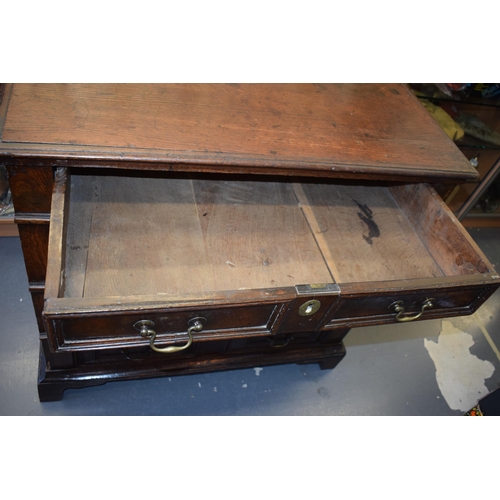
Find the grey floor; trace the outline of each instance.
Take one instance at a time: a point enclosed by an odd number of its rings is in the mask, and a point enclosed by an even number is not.
[[[500,386],[500,293],[496,292],[475,315],[443,321],[435,320],[397,325],[353,329],[346,338],[347,355],[333,371],[321,371],[317,365],[289,365],[137,381],[116,382],[92,388],[66,390],[63,401],[40,404],[36,388],[38,356],[37,328],[30,298],[19,239],[0,237],[0,415],[325,415],[460,415],[483,397]],[[500,270],[500,229],[474,229],[469,231],[496,268]]]

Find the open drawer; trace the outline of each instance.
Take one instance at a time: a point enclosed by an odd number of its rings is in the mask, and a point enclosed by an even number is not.
[[[432,187],[425,184],[395,185],[386,187],[315,184],[303,184],[295,187],[313,229],[318,244],[341,291],[340,296],[328,313],[323,328],[353,327],[472,314],[500,285],[497,272]]]
[[[166,353],[190,348],[196,342],[275,335],[472,313],[500,284],[498,274],[430,186],[420,184],[404,186],[367,186],[346,184],[200,178],[174,178],[163,175],[144,177],[99,172],[93,176],[59,168],[56,173],[51,214],[48,269],[46,278],[44,318],[51,349],[67,351],[148,345]]]

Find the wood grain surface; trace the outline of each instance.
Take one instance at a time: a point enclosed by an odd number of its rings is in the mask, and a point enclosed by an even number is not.
[[[90,176],[72,176],[70,220],[66,245],[66,297],[92,297],[164,294],[170,296],[217,291],[292,286],[297,284],[333,281],[289,184],[279,183],[142,178]]]
[[[235,166],[252,168],[258,166],[288,174],[320,171],[327,176],[355,175],[361,178],[392,174],[393,178],[416,177],[476,178],[477,174],[458,149],[405,86],[397,84],[255,84],[251,85],[201,84],[136,85],[130,84],[14,84],[0,146],[0,155],[13,156],[34,155],[69,158],[131,159],[167,163],[213,166],[231,171]]]
[[[437,216],[441,208],[424,186],[415,194],[416,187],[393,188],[398,204],[387,187],[303,183],[222,181],[195,179],[137,178],[121,176],[73,176],[66,251],[66,288],[63,296],[70,298],[166,294],[170,296],[247,289],[290,287],[304,283],[340,283],[414,279],[487,272],[485,264],[445,213],[445,218]],[[444,242],[439,236],[446,228],[448,250],[444,251]],[[415,203],[423,197],[426,209],[419,211]],[[426,214],[426,228],[421,227],[421,212]],[[460,257],[450,258],[450,252],[457,253],[458,248]]]
[[[495,271],[488,260],[469,234],[465,231],[455,216],[433,189],[423,184],[412,185],[394,186],[390,188],[391,193],[423,242],[435,260],[446,275],[462,275],[484,273]]]
[[[316,239],[338,283],[355,282],[371,282],[385,280],[424,278],[443,276],[442,272],[391,196],[387,188],[373,186],[321,184],[295,184],[295,190],[302,205],[307,210]]]
[[[58,297],[64,287],[64,282],[66,263],[65,243],[67,239],[69,213],[69,199],[68,176],[67,169],[61,169],[56,170],[55,176],[50,219],[50,228],[48,242],[48,254],[46,267],[45,286],[45,298]],[[39,266],[40,270],[45,267]]]
[[[372,282],[442,277],[488,272],[480,253],[469,241],[426,186],[385,187],[323,183],[301,183],[195,179],[143,178],[120,176],[72,175],[68,231],[66,243],[65,298],[166,294],[170,297],[232,290],[292,287],[299,284]]]

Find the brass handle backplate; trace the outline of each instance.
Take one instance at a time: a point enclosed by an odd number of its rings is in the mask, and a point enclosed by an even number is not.
[[[160,353],[175,353],[188,348],[193,343],[193,331],[201,332],[203,328],[203,323],[206,322],[205,318],[198,317],[192,319],[188,322],[189,326],[187,331],[188,339],[187,343],[181,346],[171,346],[164,348],[157,348],[154,344],[157,333],[152,329],[155,325],[153,321],[149,320],[142,320],[137,322],[133,325],[135,329],[139,331],[142,337],[150,339],[150,346],[153,351]]]
[[[422,316],[426,309],[431,309],[434,305],[434,298],[426,298],[423,303],[420,313],[413,316],[403,316],[405,310],[403,306],[403,302],[399,301],[393,302],[389,307],[397,313],[396,318],[397,322],[408,322],[416,320]]]

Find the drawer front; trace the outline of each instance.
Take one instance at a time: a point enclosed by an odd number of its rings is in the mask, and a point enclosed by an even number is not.
[[[150,337],[141,336],[139,322],[147,322],[148,329],[155,332],[154,346],[161,348],[166,346],[186,344],[188,337],[188,329],[196,318],[200,318],[203,327],[201,331],[192,330],[193,342],[254,336],[273,335],[286,308],[287,303],[268,303],[259,305],[234,306],[221,308],[205,308],[176,311],[163,310],[102,314],[79,316],[74,315],[45,317],[46,326],[52,340],[52,350],[74,350],[148,345]]]
[[[399,321],[408,322],[408,321],[432,319],[471,314],[494,292],[495,287],[482,287],[435,289],[431,288],[413,291],[392,291],[383,293],[375,290],[372,294],[345,296],[329,311],[327,321],[322,329],[328,329],[348,326],[353,327],[395,323]],[[431,299],[432,307],[424,307],[428,299]]]
[[[68,351],[149,346],[154,350],[181,347],[190,350],[192,342],[258,338],[273,335],[277,338],[302,332],[315,332],[394,322],[403,319],[424,319],[472,313],[499,284],[500,277],[432,189],[422,185],[382,187],[321,184],[276,184],[262,199],[257,197],[263,185],[249,189],[247,183],[210,181],[194,184],[188,179],[163,180],[145,179],[143,185],[155,195],[144,205],[134,177],[80,176],[59,168],[56,172],[50,230],[44,312],[51,349]],[[159,224],[144,224],[154,212]],[[194,318],[201,318],[199,327],[191,328]],[[281,194],[280,203],[273,201],[274,194]],[[432,307],[421,308],[432,298]],[[281,220],[284,230],[276,232]],[[268,215],[271,206],[276,218]]]

